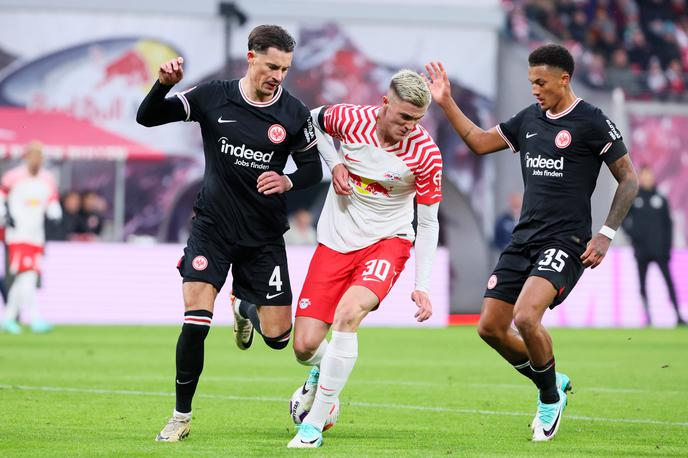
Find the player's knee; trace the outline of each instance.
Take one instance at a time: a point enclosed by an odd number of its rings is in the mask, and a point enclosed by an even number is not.
[[[360,322],[363,314],[363,309],[356,303],[341,302],[338,306],[336,310],[333,322],[333,329],[355,330]]]
[[[539,324],[539,320],[535,314],[523,311],[515,312],[514,319],[514,324],[518,330],[522,334],[527,334],[535,329]]]
[[[294,337],[293,348],[295,357],[299,361],[306,361],[313,357],[317,350],[321,342],[310,341],[306,336],[295,333]]]
[[[485,322],[481,320],[477,327],[477,332],[482,339],[487,342],[491,342],[495,341],[500,340],[501,331],[498,327],[491,323]]]
[[[263,334],[263,338],[266,344],[271,348],[279,350],[286,348],[289,342],[291,334],[292,329],[291,327],[282,334],[276,337],[272,337],[264,335]]]

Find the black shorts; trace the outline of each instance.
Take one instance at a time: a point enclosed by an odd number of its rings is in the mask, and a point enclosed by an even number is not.
[[[257,247],[249,247],[225,242],[215,235],[213,226],[198,219],[194,219],[187,245],[177,267],[184,282],[197,281],[212,284],[219,293],[224,284],[231,266],[233,279],[232,288],[233,294],[240,299],[259,305],[291,305],[292,297],[284,239],[280,238]]]
[[[512,243],[504,249],[494,270],[488,281],[487,287],[484,296],[501,300],[514,305],[528,277],[535,276],[547,279],[558,292],[553,302],[548,308],[554,308],[566,298],[582,275],[584,268],[580,260],[584,248],[575,248],[567,244],[556,241],[546,245],[517,245]]]

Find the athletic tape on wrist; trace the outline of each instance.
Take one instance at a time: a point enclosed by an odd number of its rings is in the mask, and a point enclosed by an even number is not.
[[[613,240],[615,236],[616,232],[617,231],[605,225],[603,225],[599,231],[599,233],[605,236],[611,240]]]

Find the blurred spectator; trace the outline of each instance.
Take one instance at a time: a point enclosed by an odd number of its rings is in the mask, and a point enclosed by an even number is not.
[[[107,203],[99,194],[94,191],[87,191],[82,194],[81,217],[81,222],[78,229],[78,232],[84,234],[89,234],[93,236],[99,236],[102,231],[105,217],[104,217],[107,207]]]
[[[684,98],[686,87],[686,83],[681,63],[678,59],[672,59],[666,72],[666,76],[668,81],[668,93],[671,100],[680,101]]]
[[[53,240],[63,241],[72,239],[74,235],[82,231],[81,229],[82,217],[80,212],[81,208],[81,195],[76,191],[69,191],[63,195],[61,200],[62,214],[62,218],[59,222],[47,224],[46,229],[46,239]]]
[[[45,332],[51,330],[52,326],[41,318],[36,299],[39,271],[45,243],[45,218],[60,220],[61,214],[56,183],[52,174],[43,168],[43,159],[42,144],[35,141],[28,144],[25,150],[24,164],[10,170],[2,176],[2,191],[0,195],[0,217],[6,225],[5,239],[7,243],[9,259],[8,273],[13,277],[8,293],[7,305],[1,326],[3,331],[13,334],[20,334],[22,330],[17,321],[20,309],[24,308],[29,318],[33,332]]]
[[[642,166],[639,175],[640,189],[623,225],[624,230],[629,234],[637,263],[640,283],[640,292],[648,324],[651,323],[646,287],[646,277],[649,264],[654,261],[660,269],[666,283],[671,302],[676,312],[678,325],[683,325],[687,324],[681,317],[675,290],[669,268],[669,262],[671,254],[673,224],[667,199],[656,191],[654,175],[650,167]]]
[[[317,241],[316,232],[313,226],[313,218],[311,214],[307,209],[301,208],[294,212],[294,213],[289,219],[290,228],[284,235],[285,243],[288,245],[316,245]]]
[[[621,88],[629,97],[635,97],[641,93],[642,87],[629,65],[627,52],[622,48],[617,48],[612,55],[612,62],[606,73],[607,79],[607,83],[610,88]]]
[[[659,59],[654,55],[650,60],[647,76],[647,84],[650,91],[655,97],[664,100],[668,94],[668,82],[666,76],[663,71]]]
[[[518,221],[520,216],[522,204],[522,193],[514,192],[509,195],[509,208],[497,218],[494,228],[493,245],[495,248],[501,252],[511,242],[513,229]]]

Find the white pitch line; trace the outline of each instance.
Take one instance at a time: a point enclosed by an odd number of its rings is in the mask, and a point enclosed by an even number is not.
[[[410,381],[366,379],[362,380],[352,380],[347,383],[351,385],[417,386],[422,387],[460,387],[465,386],[473,388],[495,388],[512,389],[533,390],[532,386],[528,383],[518,384],[476,383],[468,383],[454,380],[442,382]],[[628,394],[640,394],[659,393],[673,395],[688,395],[688,390],[657,390],[634,388],[594,387],[583,386],[576,389],[576,393],[594,392]],[[280,383],[299,383],[297,378],[289,377],[265,377],[257,376],[253,377],[233,376],[209,376],[203,375],[203,381],[249,383],[257,382]],[[169,381],[170,377],[153,375],[151,376],[133,376],[121,377],[122,380],[155,381]]]
[[[481,409],[470,409],[439,407],[415,405],[380,403],[352,402],[347,404],[358,407],[404,410],[412,410],[430,412],[438,412],[458,414],[477,414],[503,416],[521,416],[532,417],[532,413],[487,410]],[[107,394],[134,396],[149,396],[172,397],[175,393],[167,392],[153,392],[133,390],[117,390],[90,388],[74,388],[43,386],[12,385],[0,384],[0,389],[28,391],[60,392],[67,393]],[[566,415],[566,419],[611,423],[641,424],[688,427],[688,422],[676,422],[648,419],[611,418]],[[240,401],[275,402],[286,403],[288,399],[277,397],[265,397],[204,394],[200,393],[196,397],[221,400]]]

